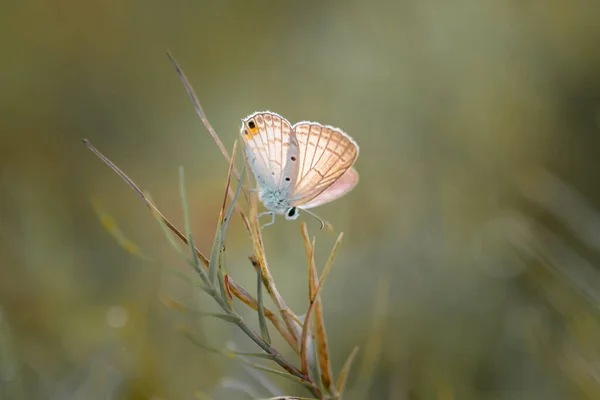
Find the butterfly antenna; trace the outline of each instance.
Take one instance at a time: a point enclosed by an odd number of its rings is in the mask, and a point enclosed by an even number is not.
[[[320,228],[321,230],[327,225],[329,230],[332,231],[333,231],[333,227],[332,226],[328,221],[324,220],[315,214],[308,210],[304,209],[301,210],[307,213],[317,220],[321,224]]]

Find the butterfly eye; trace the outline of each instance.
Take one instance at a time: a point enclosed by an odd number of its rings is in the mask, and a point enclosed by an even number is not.
[[[295,156],[291,156],[291,161],[296,161],[296,157]]]
[[[291,220],[298,218],[299,214],[297,209],[296,207],[292,207],[287,210],[285,215],[286,219]]]

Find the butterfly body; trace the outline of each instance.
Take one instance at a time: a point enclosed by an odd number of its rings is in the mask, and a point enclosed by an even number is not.
[[[286,189],[279,188],[275,186],[271,186],[268,184],[264,184],[262,188],[259,191],[259,198],[266,208],[273,212],[277,214],[284,214],[292,207],[289,200],[289,191]]]
[[[313,122],[299,122],[292,126],[286,119],[273,112],[265,111],[252,114],[242,120],[241,135],[245,144],[247,158],[258,185],[258,194],[261,201],[268,210],[268,214],[284,214],[288,220],[298,218],[298,209],[309,209],[333,200],[350,191],[358,181],[358,174],[352,166],[358,155],[358,144],[340,129]]]

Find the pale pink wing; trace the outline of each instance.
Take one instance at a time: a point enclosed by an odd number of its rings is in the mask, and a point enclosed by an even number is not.
[[[337,181],[352,165],[358,156],[359,148],[355,141],[340,129],[330,126],[326,126],[313,122],[299,122],[292,127],[298,142],[300,165],[296,182],[290,197],[290,205],[304,208],[309,203]]]
[[[352,166],[335,182],[313,199],[300,207],[302,209],[307,209],[319,206],[334,200],[344,195],[349,192],[355,187],[359,180],[359,174]]]

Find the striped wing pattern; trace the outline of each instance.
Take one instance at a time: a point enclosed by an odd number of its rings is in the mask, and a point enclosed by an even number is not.
[[[290,199],[291,205],[303,208],[303,205],[314,206],[324,203],[322,201],[312,205],[308,203],[317,197],[342,177],[351,167],[358,155],[359,148],[355,141],[340,129],[311,122],[299,122],[292,127],[298,142],[300,164],[298,174]],[[358,181],[358,174],[348,174],[350,187],[338,193],[326,201],[330,201],[348,192]]]
[[[264,111],[254,113],[243,119],[241,135],[245,143],[249,162],[259,185],[275,188],[290,187],[294,185],[297,173],[297,163],[289,163],[288,158],[295,154],[297,159],[298,148],[291,125],[286,119],[273,112]]]

